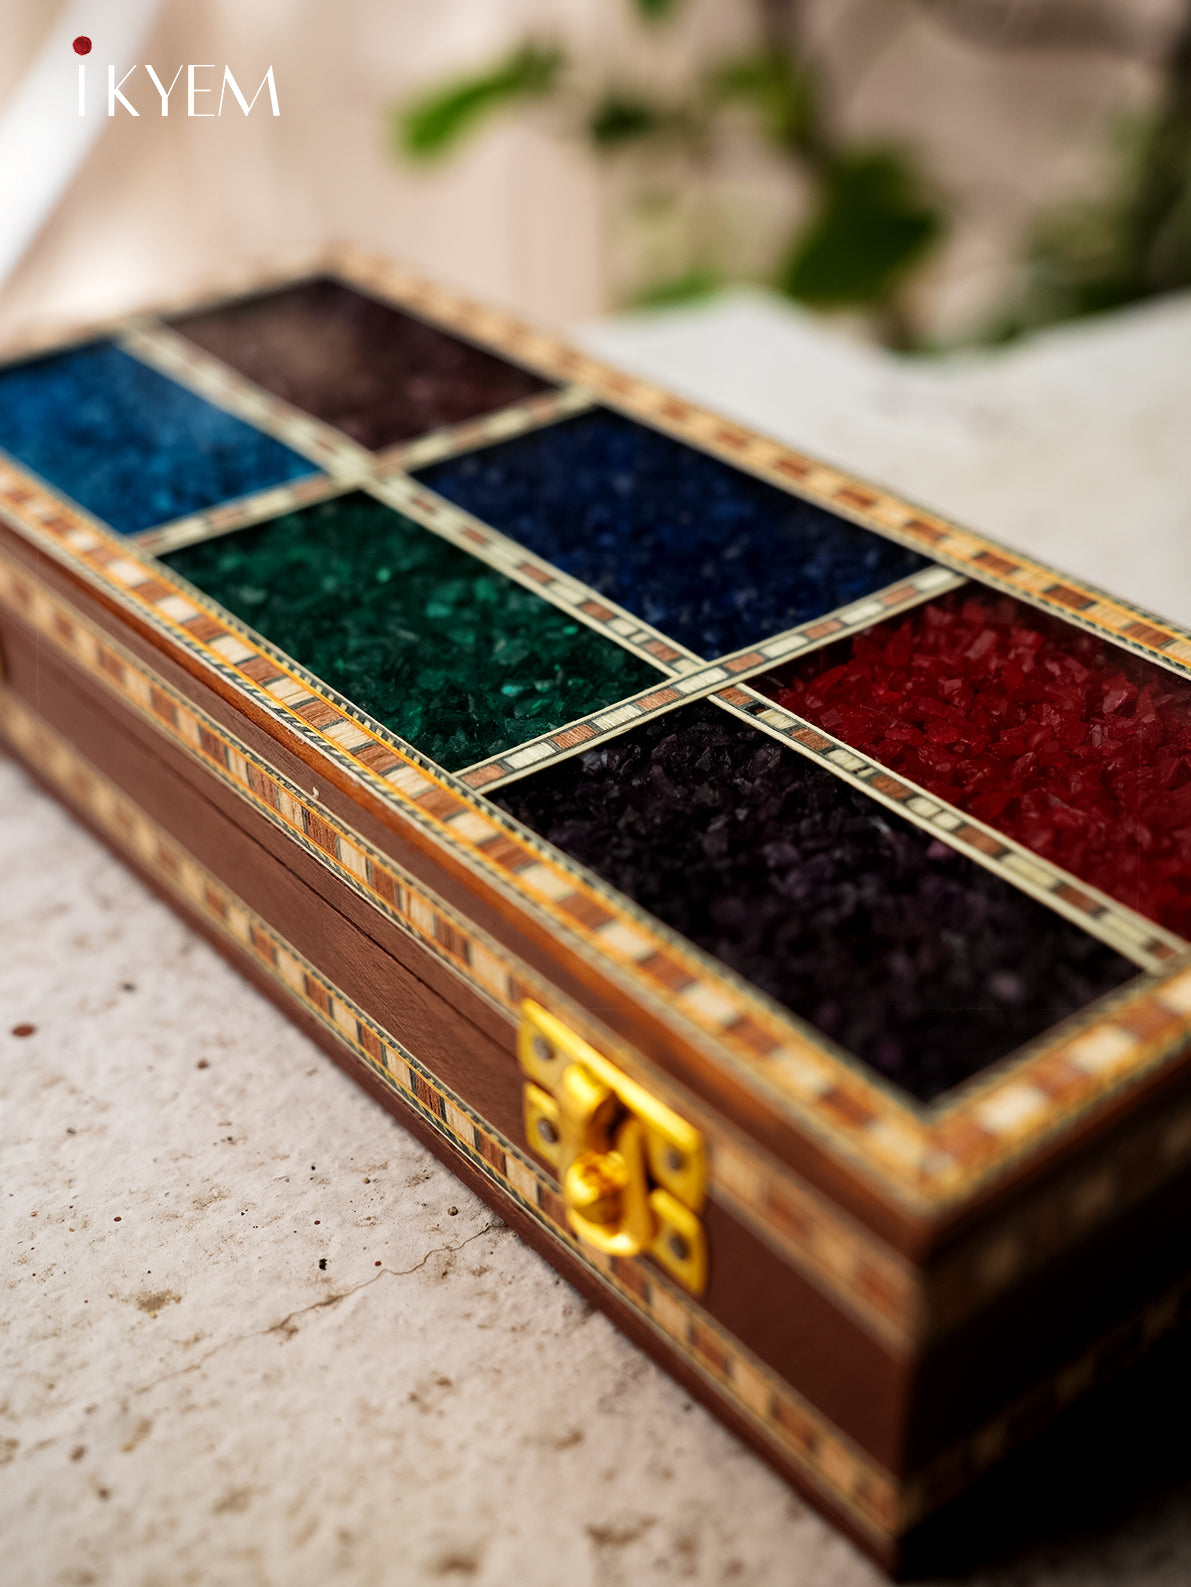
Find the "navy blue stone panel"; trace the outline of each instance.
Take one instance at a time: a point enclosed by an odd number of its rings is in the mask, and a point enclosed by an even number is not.
[[[930,1101],[1137,975],[1136,966],[1074,924],[762,733],[708,703],[697,702],[496,792],[495,803],[919,1100]]]
[[[112,345],[92,344],[0,370],[0,448],[118,532],[134,533],[247,494],[318,472],[311,462]]]
[[[629,418],[600,409],[521,437],[433,465],[418,475],[433,490],[707,659],[752,645],[879,589],[928,565],[922,556]]]

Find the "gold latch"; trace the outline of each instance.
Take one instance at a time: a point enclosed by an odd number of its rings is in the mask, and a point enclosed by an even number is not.
[[[698,1132],[537,1003],[524,1001],[517,1053],[527,1080],[524,1097],[525,1127],[530,1145],[557,1170],[570,1226],[581,1242],[605,1254],[629,1257],[647,1253],[692,1292],[701,1293],[707,1278],[706,1236],[699,1216],[706,1194],[706,1166],[702,1139]]]

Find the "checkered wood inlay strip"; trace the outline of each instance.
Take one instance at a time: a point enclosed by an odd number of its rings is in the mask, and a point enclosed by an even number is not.
[[[644,1261],[602,1257],[581,1245],[570,1232],[557,1186],[544,1169],[496,1131],[241,900],[64,741],[7,696],[0,693],[0,720],[9,739],[57,790],[176,897],[243,952],[270,980],[376,1075],[491,1183],[509,1196],[649,1324],[718,1395],[761,1432],[772,1446],[876,1538],[890,1535],[897,1523],[898,1503],[894,1479],[727,1332],[695,1302]]]
[[[714,698],[734,715],[753,723],[926,830],[933,830],[941,839],[1106,942],[1146,970],[1158,971],[1191,954],[1189,944],[983,823],[882,766],[879,762],[797,715],[775,705],[768,697],[744,685],[718,693]]]
[[[604,597],[452,504],[417,481],[399,472],[374,480],[369,493],[523,586],[671,676],[691,672],[705,664],[702,659]]]
[[[1079,582],[946,519],[685,400],[645,380],[620,371],[509,314],[485,306],[404,269],[351,248],[339,248],[327,256],[327,266],[367,290],[533,365],[549,378],[576,382],[600,401],[640,419],[972,577],[1002,589],[1184,675],[1191,674],[1191,632]]]
[[[373,468],[373,455],[341,432],[268,393],[159,322],[146,318],[122,336],[117,344],[125,352],[184,385],[292,449],[341,482],[351,483],[369,476]]]
[[[510,439],[587,411],[594,405],[594,398],[583,387],[568,385],[557,391],[541,393],[477,419],[434,431],[413,441],[400,443],[379,451],[375,456],[375,467],[382,473],[392,470],[412,471],[460,454]]]
[[[967,582],[946,568],[930,567],[909,578],[755,645],[741,649],[691,671],[675,675],[675,682],[653,687],[457,773],[461,781],[471,788],[490,792],[517,777],[586,750],[596,740],[617,735],[689,701],[712,695],[723,684],[750,678],[798,654],[807,653],[897,614]]]
[[[548,425],[592,406],[590,397],[578,388],[565,388],[509,406],[484,419],[436,431],[414,442],[374,454],[354,455],[344,467],[332,473],[317,473],[291,484],[275,487],[158,525],[128,537],[141,548],[158,555],[244,528],[367,485],[373,475],[417,466]],[[271,396],[262,392],[250,402],[243,400],[244,380],[237,385],[222,379],[222,366],[200,353],[194,360],[177,358],[152,360],[168,374],[280,440],[303,450],[296,442],[304,439],[289,413],[270,413]]]
[[[319,473],[290,484],[274,487],[137,533],[127,538],[141,550],[160,555],[200,541],[216,538],[338,496],[351,488],[332,476]]]

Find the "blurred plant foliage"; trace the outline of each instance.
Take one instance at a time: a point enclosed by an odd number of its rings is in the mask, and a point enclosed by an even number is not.
[[[633,157],[655,175],[654,196],[669,183],[693,189],[741,122],[787,166],[804,201],[766,276],[770,286],[814,308],[867,312],[876,333],[893,346],[922,347],[908,289],[947,231],[949,206],[912,149],[848,137],[831,108],[841,91],[802,42],[801,0],[756,0],[758,47],[701,64],[677,90],[652,92],[635,81],[611,81],[552,41],[528,40],[484,70],[446,83],[395,108],[391,124],[395,149],[410,160],[429,162],[448,156],[498,112],[547,102],[604,159]],[[1046,323],[1089,314],[1191,284],[1191,0],[1182,0],[1186,15],[1165,49],[1161,101],[1124,141],[1115,185],[1107,195],[1041,217],[1023,263],[1021,289],[988,328],[985,340],[1007,339]],[[919,9],[966,38],[1000,51],[1061,45],[1144,53],[1106,0],[875,0],[888,11]],[[695,225],[682,269],[637,283],[633,302],[672,303],[707,293],[742,272],[723,256],[723,239]],[[679,20],[685,0],[626,0],[639,26],[657,36]]]

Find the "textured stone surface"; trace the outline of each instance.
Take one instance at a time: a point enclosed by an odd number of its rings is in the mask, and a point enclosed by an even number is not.
[[[459,769],[632,694],[660,678],[657,670],[511,580],[370,497],[355,494],[172,553],[166,562],[372,716],[448,769]]]
[[[544,390],[550,385],[530,372],[333,281],[321,279],[173,321],[175,328],[264,388],[338,428],[369,449],[381,448],[443,426],[479,417]]]
[[[1191,683],[1008,599],[965,592],[857,636],[842,652],[816,656],[758,685],[777,701],[1184,937],[1191,934]]]
[[[307,460],[111,345],[97,344],[29,362],[0,372],[0,447],[119,532],[134,533],[242,495],[317,472]]]
[[[930,1100],[1137,974],[1134,965],[1069,922],[761,732],[704,702],[655,719],[597,749],[520,780],[494,796],[503,808],[921,1100]]]
[[[851,601],[927,565],[918,555],[620,415],[600,410],[428,468],[419,475],[437,492],[588,584],[697,653],[709,658],[744,647]]]

